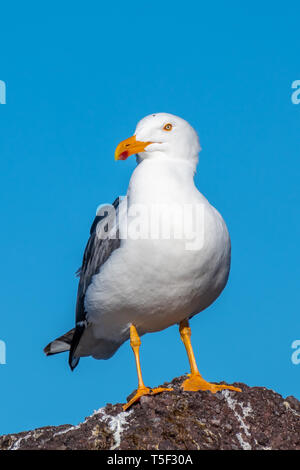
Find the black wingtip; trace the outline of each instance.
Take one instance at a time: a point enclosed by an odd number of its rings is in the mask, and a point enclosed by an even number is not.
[[[86,327],[86,322],[78,322],[75,329],[71,344],[69,355],[69,365],[72,371],[73,371],[78,364],[80,358],[75,356],[76,349],[80,341],[82,335]]]
[[[47,357],[48,356],[51,355],[51,343],[49,343],[43,350],[43,351]]]
[[[70,353],[69,360],[69,365],[72,372],[74,371],[74,370],[77,366],[79,362],[79,358],[77,358],[73,356],[72,357]]]

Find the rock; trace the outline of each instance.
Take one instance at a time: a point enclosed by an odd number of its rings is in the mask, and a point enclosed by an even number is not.
[[[300,450],[300,402],[291,396],[284,399],[274,391],[261,387],[249,387],[242,383],[233,384],[242,389],[242,393],[225,390],[214,395],[209,392],[185,392],[179,387],[185,377],[179,377],[170,382],[175,391],[152,396],[144,397],[129,410],[124,412],[121,404],[113,405],[109,404],[95,412],[78,425],[50,426],[16,434],[0,436],[0,450],[59,449],[63,450],[82,449],[105,450],[109,449],[144,450],[243,449],[285,449]]]

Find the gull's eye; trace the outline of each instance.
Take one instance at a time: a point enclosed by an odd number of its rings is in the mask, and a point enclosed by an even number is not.
[[[163,130],[167,131],[171,131],[173,126],[171,125],[173,124],[167,123],[163,128]]]

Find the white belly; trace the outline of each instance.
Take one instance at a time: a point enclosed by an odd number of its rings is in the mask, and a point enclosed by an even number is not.
[[[129,327],[132,322],[141,334],[162,330],[208,307],[218,296],[225,286],[228,276],[230,264],[230,241],[226,227],[219,214],[208,204],[205,210],[205,225],[203,245],[199,250],[186,250],[186,240],[123,240],[120,249],[115,251],[93,280],[87,291],[85,305],[89,320],[93,325],[95,337],[110,339],[114,341],[125,340],[129,337]]]
[[[174,203],[198,205],[203,205],[202,244],[196,249],[187,249],[187,239],[173,239],[164,240],[144,239],[136,240],[122,239],[120,248],[114,251],[107,261],[102,265],[98,274],[94,275],[85,295],[85,308],[89,325],[82,339],[78,355],[92,355],[97,358],[109,358],[121,344],[129,338],[129,327],[133,322],[140,335],[161,330],[192,316],[209,306],[218,296],[226,285],[230,267],[230,240],[226,226],[221,216],[198,191],[193,182],[193,175],[186,165],[173,164],[160,162],[144,162],[137,167],[131,179],[128,193],[131,207],[135,204],[147,205],[159,202],[169,206]],[[157,172],[167,174],[168,186],[165,185],[165,177],[159,178]],[[180,226],[177,218],[175,225]]]

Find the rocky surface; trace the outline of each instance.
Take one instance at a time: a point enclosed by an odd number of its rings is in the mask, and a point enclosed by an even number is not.
[[[84,449],[99,450],[116,449],[139,450],[146,449],[150,450],[235,449],[300,449],[300,402],[294,397],[283,398],[273,391],[260,387],[250,387],[241,383],[234,384],[242,389],[242,393],[227,391],[221,391],[214,395],[209,392],[185,392],[179,389],[184,377],[173,379],[171,384],[174,388],[173,392],[143,398],[128,411],[124,412],[121,404],[113,405],[109,404],[95,412],[79,425],[50,426],[16,434],[0,436],[0,450],[37,449]]]

